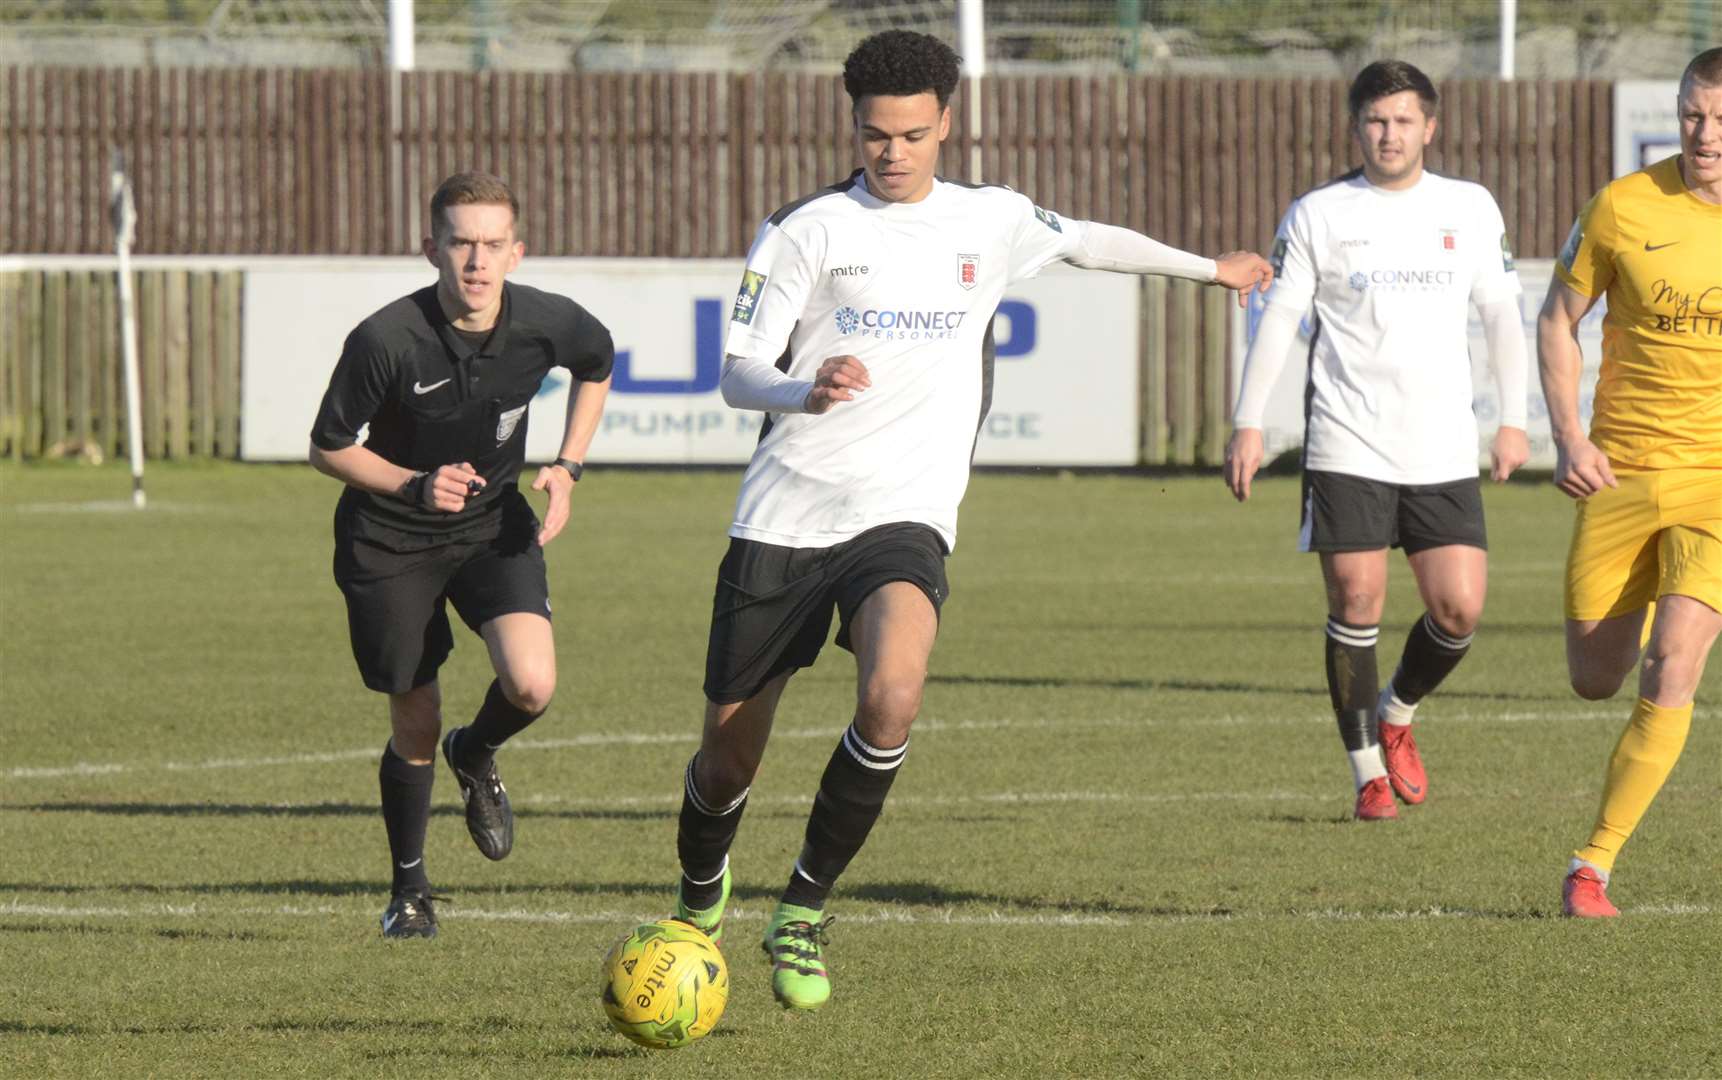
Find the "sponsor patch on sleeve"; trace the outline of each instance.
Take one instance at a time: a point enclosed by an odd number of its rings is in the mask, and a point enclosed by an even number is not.
[[[1573,271],[1575,261],[1583,240],[1582,221],[1575,221],[1566,241],[1557,257],[1557,261],[1569,272]]]
[[[1062,233],[1062,226],[1057,215],[1035,205],[1034,212],[1035,218],[1054,232]]]
[[[1287,250],[1287,239],[1281,234],[1275,238],[1269,261],[1276,275],[1282,274]]]
[[[750,325],[757,309],[760,296],[767,280],[767,275],[750,270],[745,270],[732,313],[732,321],[746,325]]]
[[[1514,271],[1516,265],[1507,235],[1503,233],[1500,238],[1500,243],[1503,269],[1506,273]]]

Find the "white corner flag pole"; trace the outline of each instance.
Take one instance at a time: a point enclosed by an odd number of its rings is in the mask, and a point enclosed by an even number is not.
[[[128,445],[133,484],[132,497],[134,506],[140,510],[145,508],[146,498],[143,486],[143,453],[141,439],[140,399],[136,321],[130,265],[130,250],[135,238],[136,211],[131,187],[125,173],[123,154],[115,152],[113,159],[110,181],[110,204],[116,240],[117,271],[126,400]]]
[[[967,129],[971,144],[968,180],[972,183],[982,182],[982,153],[981,148],[982,122],[981,80],[985,73],[984,16],[984,0],[958,0],[957,8],[959,48],[967,78],[967,113],[970,119]]]

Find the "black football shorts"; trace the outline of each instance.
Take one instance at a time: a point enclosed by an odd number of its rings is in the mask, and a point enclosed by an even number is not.
[[[812,665],[826,641],[834,608],[840,620],[836,644],[850,650],[849,623],[865,598],[885,584],[902,580],[918,586],[938,611],[950,592],[944,568],[946,550],[934,529],[921,524],[895,523],[876,527],[829,548],[795,548],[733,538],[719,567],[709,639],[704,690],[714,704],[729,704],[750,699],[780,674]]]
[[[1459,545],[1487,548],[1480,484],[1476,477],[1429,485],[1402,485],[1339,473],[1306,470],[1303,475],[1303,497],[1299,550],[1309,552],[1346,552],[1401,547],[1408,555],[1443,545]]]
[[[382,693],[401,693],[430,683],[454,646],[445,604],[452,603],[464,623],[476,634],[483,624],[503,614],[529,612],[551,617],[544,555],[536,540],[537,522],[528,507],[524,519],[514,512],[496,534],[435,544],[399,543],[390,531],[346,513],[336,513],[334,576],[346,600],[352,652],[366,686]]]

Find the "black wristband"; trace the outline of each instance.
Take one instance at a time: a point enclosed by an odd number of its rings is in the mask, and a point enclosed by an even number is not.
[[[412,504],[420,508],[426,508],[424,496],[425,490],[431,474],[427,472],[415,472],[402,488],[400,493],[403,498]]]
[[[563,468],[574,481],[578,482],[581,478],[583,471],[583,463],[560,457],[553,461],[551,465]]]

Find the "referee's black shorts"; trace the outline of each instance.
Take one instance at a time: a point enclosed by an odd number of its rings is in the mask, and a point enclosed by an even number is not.
[[[944,566],[946,553],[942,540],[932,528],[921,524],[895,523],[876,527],[829,548],[795,548],[733,538],[719,568],[708,647],[704,691],[709,701],[720,705],[746,701],[783,673],[812,665],[824,645],[835,609],[840,621],[835,643],[850,650],[849,624],[864,600],[884,584],[903,580],[919,587],[938,612],[949,592]]]
[[[1303,495],[1299,550],[1307,552],[1346,552],[1400,547],[1409,555],[1440,546],[1463,545],[1487,549],[1480,481],[1475,477],[1429,485],[1403,485],[1341,473],[1306,470],[1303,475]]]
[[[523,612],[551,616],[544,556],[536,540],[538,521],[523,497],[501,506],[499,527],[434,544],[378,526],[353,513],[338,509],[335,520],[334,577],[346,600],[352,652],[366,687],[384,693],[402,693],[430,683],[454,646],[445,604],[452,603],[464,623],[476,634],[483,624],[501,615]]]

